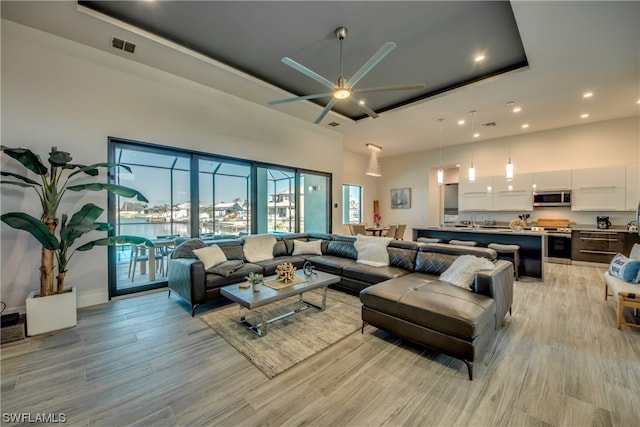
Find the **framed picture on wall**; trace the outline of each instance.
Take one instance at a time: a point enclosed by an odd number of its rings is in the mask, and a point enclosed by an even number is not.
[[[411,208],[411,188],[402,188],[400,189],[391,189],[391,209],[407,209]]]

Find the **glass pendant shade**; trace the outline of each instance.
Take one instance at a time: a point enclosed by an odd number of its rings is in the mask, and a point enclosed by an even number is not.
[[[506,180],[508,181],[512,181],[514,176],[514,167],[512,161],[511,163],[511,159],[510,158],[506,166]]]
[[[381,177],[381,170],[379,161],[378,156],[379,151],[381,151],[381,147],[376,146],[372,144],[367,144],[367,147],[370,151],[370,156],[367,170],[365,175],[376,177]]]
[[[476,178],[476,173],[475,168],[472,163],[470,167],[469,166],[468,175],[469,181],[470,183],[474,183]]]
[[[443,185],[444,181],[444,173],[443,169],[438,169],[437,174],[437,181],[438,185]]]

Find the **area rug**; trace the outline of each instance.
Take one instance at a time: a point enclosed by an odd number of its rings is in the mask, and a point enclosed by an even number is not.
[[[271,379],[315,354],[320,352],[358,330],[361,325],[361,305],[358,297],[334,290],[328,289],[326,311],[310,308],[286,318],[269,324],[267,336],[259,337],[239,323],[239,308],[236,303],[201,315],[200,319],[242,354],[262,372]],[[269,305],[269,317],[271,318],[291,310],[298,304],[295,297]],[[306,300],[320,305],[322,297],[321,290],[304,293]],[[253,324],[259,323],[260,309],[254,312],[243,309],[247,320]]]

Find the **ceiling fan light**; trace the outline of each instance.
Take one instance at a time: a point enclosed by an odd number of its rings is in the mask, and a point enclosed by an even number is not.
[[[346,99],[350,97],[351,95],[351,91],[345,88],[339,88],[335,90],[333,94],[334,98],[342,100],[342,99]]]

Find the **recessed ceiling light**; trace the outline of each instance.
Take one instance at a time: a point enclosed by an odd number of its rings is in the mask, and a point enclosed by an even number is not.
[[[363,100],[359,100],[359,105],[364,105],[365,103],[365,101]]]
[[[480,62],[484,60],[485,58],[484,54],[478,54],[474,57],[474,61],[476,62]]]
[[[586,114],[582,114],[580,117],[583,119],[588,118],[589,116],[589,114],[585,113]]]
[[[635,103],[640,104],[640,99]]]
[[[593,96],[593,92],[587,92],[583,94],[583,98],[591,98]]]
[[[518,113],[522,111],[521,107],[514,107],[512,111],[515,113]]]
[[[465,120],[461,119],[462,120],[458,120],[457,124],[459,125],[463,125],[465,124]],[[640,101],[639,102],[640,104]]]
[[[527,123],[521,125],[523,126],[520,126],[524,129],[527,129],[529,126],[529,124],[525,124]]]
[[[481,135],[478,133],[474,133],[473,136],[475,138],[477,138]]]

